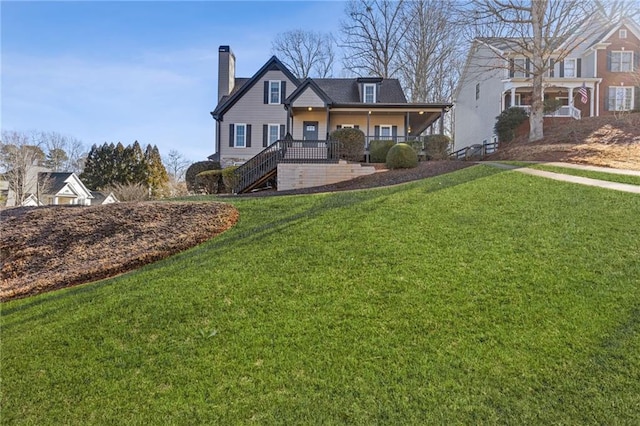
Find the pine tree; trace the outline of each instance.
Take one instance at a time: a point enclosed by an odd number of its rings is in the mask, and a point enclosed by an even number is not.
[[[101,182],[102,176],[99,175],[98,156],[99,158],[99,149],[96,144],[93,144],[86,158],[83,172],[80,174],[80,178],[85,185],[90,189],[95,190],[101,188]]]

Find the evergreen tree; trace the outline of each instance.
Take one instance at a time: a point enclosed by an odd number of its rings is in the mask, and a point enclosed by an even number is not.
[[[96,144],[93,144],[86,158],[83,172],[80,174],[80,178],[85,185],[90,189],[96,190],[102,187],[102,183],[101,181],[102,177],[99,173],[99,149]]]
[[[167,172],[164,166],[157,146],[146,145],[145,157],[147,169],[147,178],[146,182],[152,196],[155,197],[160,197],[165,195],[169,180]]]
[[[132,168],[131,172],[132,176],[132,182],[139,183],[146,183],[146,170],[147,168],[146,163],[145,156],[138,141],[136,140],[131,147],[131,162]]]
[[[60,148],[53,148],[47,153],[44,163],[45,167],[52,169],[52,171],[57,172],[63,171],[65,165],[68,160],[68,156],[64,150]]]

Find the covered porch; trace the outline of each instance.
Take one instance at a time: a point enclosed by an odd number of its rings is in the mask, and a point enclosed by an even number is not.
[[[557,109],[545,112],[545,117],[569,117],[579,120],[583,117],[589,117],[599,115],[597,102],[600,79],[589,78],[575,79],[558,78],[556,79],[546,79],[543,88],[545,101],[555,100]],[[532,89],[530,81],[516,81],[512,80],[505,82],[501,98],[501,110],[503,111],[509,107],[516,106],[530,111],[532,100]],[[581,94],[583,85],[586,92],[586,97]]]

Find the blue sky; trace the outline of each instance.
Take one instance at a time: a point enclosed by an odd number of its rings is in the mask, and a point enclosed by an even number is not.
[[[308,30],[332,32],[336,37],[345,4],[335,1],[313,2],[309,1],[261,2],[235,1],[168,2],[150,1],[128,2],[44,2],[2,1],[0,5],[1,27],[1,121],[3,130],[29,131],[33,130],[54,131],[76,137],[86,144],[109,142],[156,144],[164,156],[173,148],[192,161],[204,160],[214,149],[214,122],[209,113],[215,107],[217,96],[217,51],[219,45],[230,45],[236,56],[237,77],[250,77],[271,57],[271,42],[279,32],[300,28]]]

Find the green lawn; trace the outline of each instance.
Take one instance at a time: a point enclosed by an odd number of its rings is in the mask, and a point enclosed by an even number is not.
[[[2,304],[2,423],[47,424],[516,424],[634,424],[640,416],[640,196],[550,180],[477,165],[452,174],[387,189],[308,196],[230,199],[242,213],[237,227],[201,246],[118,278]]]
[[[640,176],[626,175],[604,172],[578,169],[540,164],[528,165],[529,168],[553,172],[602,180],[635,185],[640,185]]]

